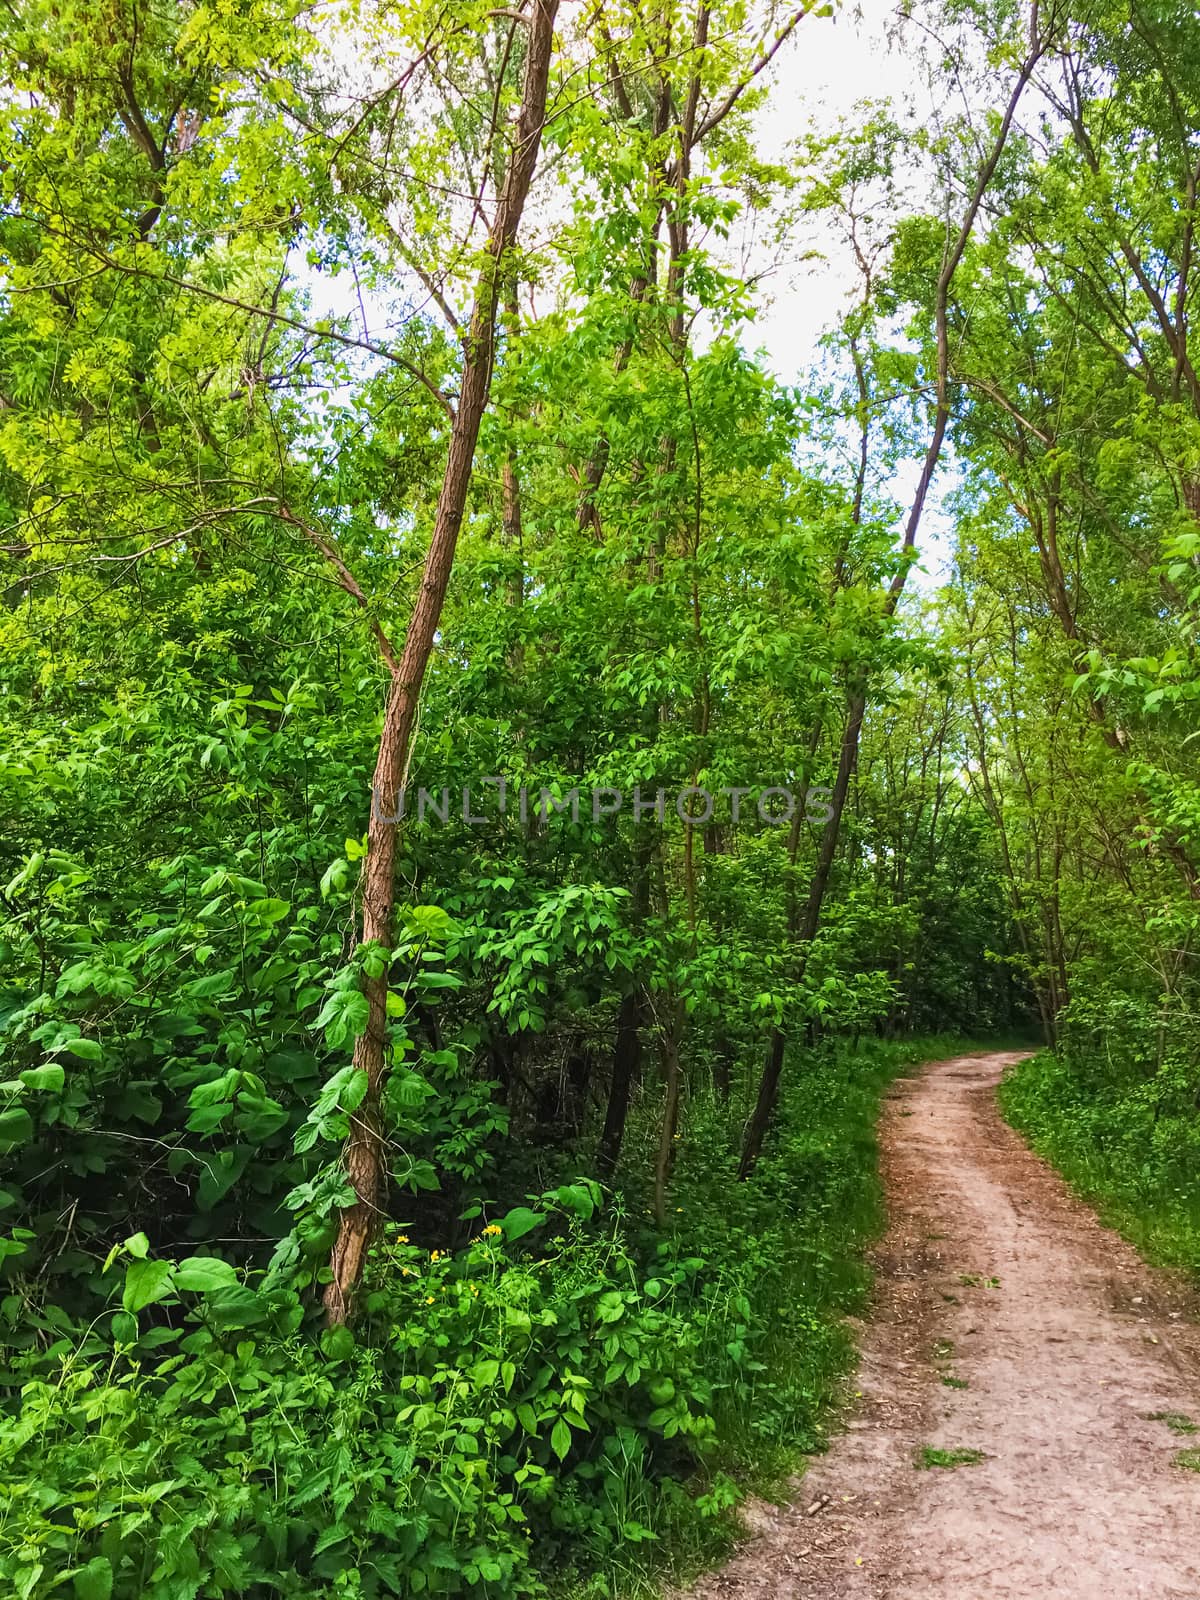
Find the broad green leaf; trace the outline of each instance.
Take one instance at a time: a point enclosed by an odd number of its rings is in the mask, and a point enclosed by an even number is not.
[[[510,1242],[515,1242],[543,1223],[546,1219],[545,1213],[538,1212],[526,1207],[516,1207],[500,1219],[500,1225],[503,1230],[505,1238]]]
[[[323,1330],[320,1341],[322,1353],[333,1362],[341,1362],[349,1359],[356,1347],[355,1337],[351,1329],[343,1324]]]
[[[54,1053],[63,1050],[69,1050],[71,1054],[82,1060],[94,1062],[100,1062],[103,1058],[103,1052],[101,1044],[97,1041],[89,1038],[77,1037],[64,1042],[57,1046]]]
[[[193,1292],[203,1293],[235,1285],[239,1282],[237,1272],[231,1264],[217,1257],[190,1257],[179,1262],[175,1269],[175,1283],[177,1288]]]
[[[125,1311],[135,1314],[144,1308],[165,1298],[171,1291],[173,1275],[173,1264],[164,1260],[135,1260],[127,1267],[122,1302]]]
[[[114,1314],[111,1324],[112,1335],[115,1342],[127,1344],[135,1343],[138,1336],[138,1323],[135,1315],[123,1311]]]
[[[47,1091],[53,1093],[62,1092],[65,1080],[65,1072],[61,1065],[54,1063],[23,1070],[20,1075],[21,1080],[28,1089]]]
[[[0,1112],[0,1153],[12,1150],[28,1143],[32,1140],[34,1131],[32,1119],[27,1111],[21,1107],[11,1107]]]

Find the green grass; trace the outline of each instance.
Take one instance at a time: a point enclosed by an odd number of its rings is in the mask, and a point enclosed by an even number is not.
[[[940,1449],[925,1445],[918,1453],[917,1465],[920,1470],[939,1469],[953,1470],[960,1466],[977,1465],[986,1459],[986,1452],[971,1448]]]
[[[1134,1065],[1114,1065],[1102,1057],[1066,1060],[1046,1052],[1018,1064],[1005,1077],[998,1097],[1005,1117],[1064,1177],[1069,1184],[1152,1263],[1183,1268],[1200,1277],[1200,1121],[1195,1112],[1194,1068],[1168,1066],[1155,1073]]]
[[[1186,1415],[1178,1412],[1168,1411],[1161,1411],[1149,1414],[1147,1420],[1163,1422],[1172,1432],[1186,1435],[1196,1433],[1197,1425]]]
[[[966,1390],[969,1386],[968,1381],[948,1374],[940,1374],[940,1380],[943,1385],[950,1388],[958,1390]]]
[[[1174,1458],[1174,1464],[1186,1470],[1200,1473],[1200,1449],[1192,1448],[1177,1452]]]

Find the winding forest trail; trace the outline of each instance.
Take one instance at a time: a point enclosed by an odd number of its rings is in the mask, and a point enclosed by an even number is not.
[[[875,1257],[877,1280],[872,1318],[861,1330],[862,1357],[845,1431],[803,1479],[792,1508],[752,1507],[748,1542],[732,1563],[690,1591],[691,1600],[983,1600],[993,1596],[1074,1600],[1196,1600],[1200,1593],[1200,1475],[1175,1464],[1178,1451],[1200,1445],[1200,1433],[1177,1432],[1159,1414],[1200,1423],[1200,1329],[1187,1290],[1169,1274],[1154,1271],[1083,1206],[1000,1118],[993,1093],[1002,1071],[1017,1055],[987,1053],[933,1063],[891,1089],[882,1125],[883,1165],[891,1223]],[[920,1470],[916,1464],[924,1449],[983,1451],[979,1463]]]

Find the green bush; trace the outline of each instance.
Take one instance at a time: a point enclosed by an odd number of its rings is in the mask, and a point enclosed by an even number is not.
[[[330,1330],[317,1342],[279,1332],[218,1327],[204,1302],[189,1316],[194,1325],[164,1361],[141,1357],[147,1340],[103,1354],[95,1337],[30,1366],[19,1413],[0,1433],[5,1465],[0,1523],[0,1575],[22,1600],[42,1600],[70,1578],[79,1594],[163,1600],[199,1595],[523,1595],[541,1592],[529,1559],[533,1537],[543,1564],[571,1546],[647,1539],[647,1486],[658,1474],[689,1469],[712,1439],[712,1386],[699,1365],[700,1332],[689,1312],[700,1261],[681,1261],[664,1248],[655,1277],[646,1278],[621,1243],[619,1227],[589,1230],[583,1218],[568,1219],[537,1255],[522,1259],[505,1234],[547,1229],[554,1214],[523,1208],[455,1255],[425,1254],[394,1230],[377,1260],[361,1344],[347,1329]]]
[[[82,1600],[186,1600],[233,1595],[315,1599],[422,1594],[509,1600],[590,1575],[594,1594],[634,1591],[664,1537],[684,1565],[720,1546],[737,1494],[727,1473],[782,1471],[821,1442],[821,1414],[851,1351],[838,1317],[858,1304],[866,1281],[860,1249],[880,1218],[872,1126],[882,1084],[918,1050],[910,1045],[797,1056],[781,1108],[778,1135],[751,1182],[735,1184],[727,1108],[696,1098],[676,1180],[677,1232],[663,1239],[585,1182],[571,1183],[510,1211],[457,1252],[425,1251],[392,1224],[374,1254],[359,1327],[308,1335],[297,1291],[262,1278],[244,1284],[215,1257],[156,1263],[141,1237],[120,1253],[125,1273],[109,1272],[123,1307],[82,1330],[38,1313],[39,1345],[16,1351],[5,1379],[16,1400],[0,1429],[0,1580],[20,1600],[70,1593]]]

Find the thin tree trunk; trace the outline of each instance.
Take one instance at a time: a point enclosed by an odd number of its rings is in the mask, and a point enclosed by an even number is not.
[[[817,931],[837,846],[841,819],[857,759],[859,736],[865,711],[865,693],[856,689],[850,696],[841,744],[838,769],[830,802],[832,814],[824,829],[807,901],[797,932],[800,943],[799,963],[796,980],[803,980],[809,946]],[[782,1028],[776,1026],[772,1031],[754,1110],[747,1126],[738,1173],[739,1179],[745,1179],[754,1168],[774,1112],[786,1049],[787,1036]]]
[[[949,354],[948,309],[950,287],[970,238],[981,205],[1005,147],[1022,96],[1049,42],[1040,32],[1037,0],[1032,0],[1029,52],[1020,68],[992,147],[982,164],[955,238],[946,250],[935,291],[936,397],[934,424],[903,536],[900,566],[887,591],[883,608],[885,616],[893,616],[903,592],[928,493],[939,463],[949,419]],[[807,946],[819,928],[821,911],[838,842],[849,779],[855,765],[866,700],[865,685],[854,691],[850,702],[831,807],[833,813],[823,835],[804,921],[805,948],[801,955],[801,976],[807,956]],[[746,1179],[757,1161],[777,1100],[786,1043],[776,1030],[772,1037],[754,1110],[747,1126],[738,1176]]]
[[[513,246],[538,157],[545,114],[557,0],[534,0],[514,147],[497,204],[465,342],[461,389],[421,589],[412,614],[401,659],[390,684],[376,766],[363,886],[361,944],[389,947],[393,929],[399,795],[405,780],[421,689],[446,593],[468,493],[478,433],[490,391],[498,298],[505,255]],[[354,1065],[367,1075],[367,1093],[354,1116],[343,1160],[358,1200],[342,1213],[330,1260],[331,1278],[323,1298],[330,1323],[346,1322],[386,1192],[385,1142],[380,1120],[380,1095],[387,1067],[387,968],[376,977],[363,979],[369,1019],[354,1048]]]
[[[619,1160],[633,1087],[640,1069],[642,1048],[641,1031],[643,1016],[643,999],[640,987],[635,984],[620,1001],[605,1121],[597,1150],[596,1169],[601,1178],[609,1181],[615,1172]]]
[[[680,1079],[679,1038],[684,1007],[675,999],[671,999],[668,1004],[662,1043],[662,1058],[664,1082],[664,1104],[655,1170],[654,1207],[656,1225],[660,1231],[665,1230],[668,1186],[673,1163],[673,1145],[677,1126],[680,1097]]]

